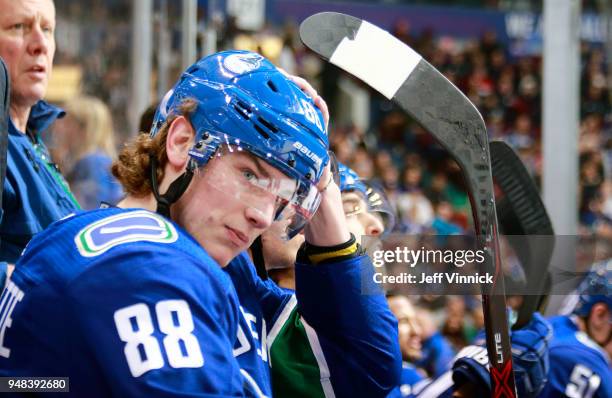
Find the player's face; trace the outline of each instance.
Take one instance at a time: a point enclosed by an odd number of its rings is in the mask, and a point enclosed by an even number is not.
[[[299,234],[289,240],[283,240],[281,237],[285,226],[280,222],[275,222],[271,227],[262,234],[262,244],[265,263],[267,269],[282,268],[290,268],[294,266],[297,253],[305,239],[303,234]]]
[[[407,298],[400,296],[395,297],[390,297],[388,300],[389,307],[398,320],[398,330],[400,347],[404,360],[413,361],[420,359],[422,355],[422,333],[420,324],[417,322],[416,313],[413,306]]]
[[[353,233],[358,240],[364,235],[375,236],[381,235],[384,231],[384,226],[380,217],[373,213],[369,212],[367,204],[362,195],[356,192],[342,192],[342,198],[344,211],[347,218],[347,225],[351,233]]]
[[[612,356],[612,338],[610,338],[608,342],[604,348],[604,349],[611,358]]]
[[[612,338],[612,313],[606,305],[602,303],[599,303],[594,305],[587,320],[588,327],[587,330],[590,337],[598,344],[602,347],[609,345]]]
[[[270,180],[288,179],[283,173],[256,157],[244,152],[234,151],[211,159],[203,169],[198,171],[188,189],[172,209],[172,217],[196,239],[221,266],[226,266],[232,258],[249,248],[255,238],[272,225],[277,207],[277,196],[252,184],[253,179]]]
[[[52,0],[0,0],[0,55],[8,66],[10,76],[12,105],[32,106],[45,95],[52,66],[55,49],[54,31],[55,27],[55,8]]]

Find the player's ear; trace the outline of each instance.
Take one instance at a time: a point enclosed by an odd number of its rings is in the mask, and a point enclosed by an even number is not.
[[[188,151],[191,149],[194,143],[194,137],[195,133],[189,121],[184,116],[180,116],[173,120],[169,128],[166,141],[166,151],[169,165],[180,170],[184,169],[189,159]]]
[[[591,315],[590,319],[596,328],[604,327],[609,321],[610,314],[608,309],[606,305],[602,303],[596,303],[593,307],[591,311]]]

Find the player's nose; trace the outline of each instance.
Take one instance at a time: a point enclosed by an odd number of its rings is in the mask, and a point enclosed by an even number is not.
[[[384,226],[382,223],[382,221],[373,215],[368,213],[366,218],[367,222],[366,221],[365,231],[366,235],[373,236],[377,236],[381,235],[384,231]]]
[[[266,229],[271,226],[274,216],[274,208],[273,204],[267,204],[258,206],[248,205],[245,209],[244,214],[249,223],[254,227],[260,229]]]

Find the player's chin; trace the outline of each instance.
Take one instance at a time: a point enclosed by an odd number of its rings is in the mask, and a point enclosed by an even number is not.
[[[227,266],[231,260],[237,256],[240,252],[244,250],[239,248],[234,245],[230,246],[225,242],[219,241],[211,244],[207,244],[205,248],[209,255],[222,267]]]
[[[421,359],[422,358],[422,354],[421,350],[409,350],[406,356],[408,357],[410,362],[415,362]]]

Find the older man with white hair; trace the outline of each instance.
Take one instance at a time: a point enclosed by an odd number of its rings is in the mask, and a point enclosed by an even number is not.
[[[53,122],[64,114],[62,110],[43,101],[51,74],[55,49],[55,7],[52,0],[0,0],[0,55],[8,67],[11,88],[9,118],[9,130],[6,177],[4,182],[0,229],[0,261],[15,263],[31,238],[51,223],[73,212],[79,207],[57,167],[52,163],[47,149],[41,139],[41,133],[48,129]]]

